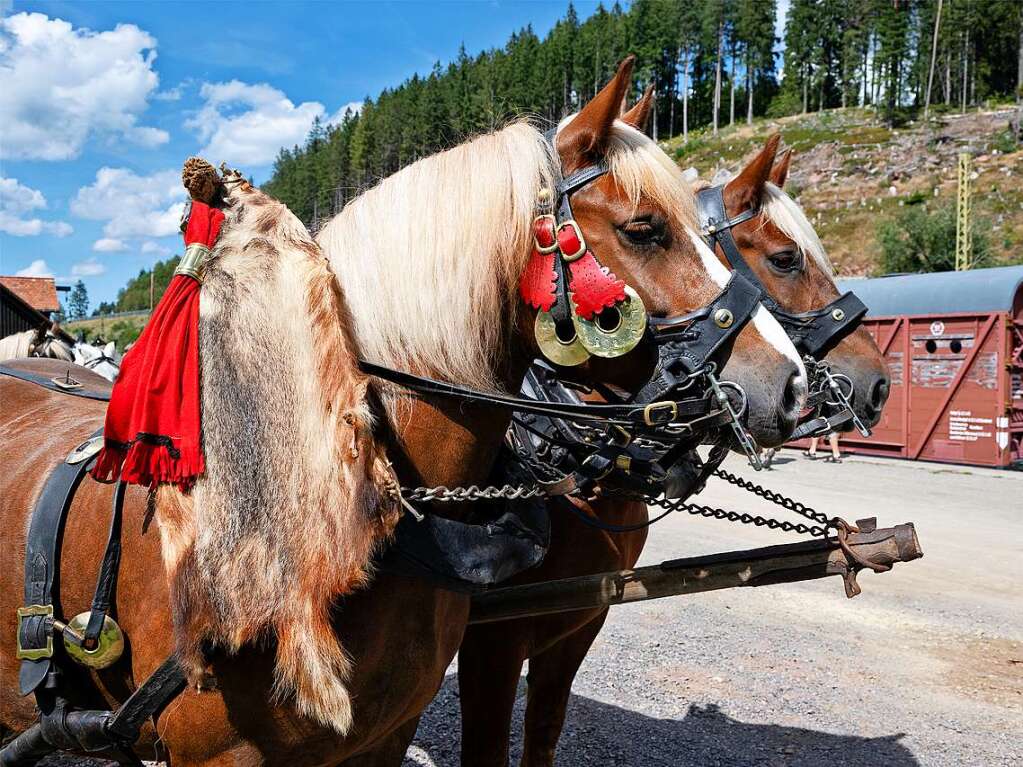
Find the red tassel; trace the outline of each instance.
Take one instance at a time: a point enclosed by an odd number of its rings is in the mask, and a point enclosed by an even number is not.
[[[192,273],[175,275],[137,342],[123,360],[120,373],[113,389],[104,427],[104,446],[92,471],[93,477],[103,482],[117,479],[149,487],[171,482],[186,491],[204,470],[204,458],[201,439],[198,332],[200,284]],[[192,207],[185,235],[186,244],[213,245],[225,216],[221,211],[196,200]]]
[[[137,342],[124,358],[119,376],[113,390],[104,428],[104,448],[92,473],[97,480],[106,481],[120,478],[127,482],[153,487],[162,482],[171,482],[186,490],[204,469],[200,429],[198,336],[199,284],[192,276],[176,275]]]

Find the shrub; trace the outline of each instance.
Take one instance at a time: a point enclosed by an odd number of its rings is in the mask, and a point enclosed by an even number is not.
[[[923,205],[915,205],[905,209],[893,219],[882,221],[877,228],[877,236],[881,248],[880,273],[951,271],[955,269],[956,215],[955,206],[946,206],[930,211]],[[984,222],[975,220],[972,233],[973,253],[972,260],[974,268],[990,265],[992,259]]]

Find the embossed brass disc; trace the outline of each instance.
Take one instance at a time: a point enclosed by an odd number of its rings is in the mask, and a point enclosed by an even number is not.
[[[124,648],[124,636],[118,625],[110,616],[106,616],[98,640],[97,648],[89,650],[72,642],[65,632],[64,639],[64,646],[69,656],[76,662],[91,668],[101,669],[110,666],[122,655]],[[87,611],[75,616],[68,624],[67,629],[80,636],[84,634],[91,613]]]
[[[605,316],[591,320],[582,319],[577,314],[573,314],[573,319],[580,342],[585,349],[594,355],[607,358],[623,356],[636,347],[642,338],[646,328],[647,318],[646,310],[641,298],[631,287],[625,286],[627,299],[612,310],[606,310]],[[614,312],[618,313],[617,317],[612,316]]]
[[[537,314],[534,326],[535,337],[541,351],[547,359],[559,366],[569,367],[581,364],[589,358],[590,354],[580,341],[577,332],[573,332],[571,338],[563,338],[563,334],[559,335],[555,322],[549,312],[542,311]]]

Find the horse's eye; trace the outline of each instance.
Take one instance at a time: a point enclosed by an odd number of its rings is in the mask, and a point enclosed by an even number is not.
[[[620,235],[630,244],[639,246],[662,245],[666,239],[666,225],[662,222],[655,219],[636,219],[628,222],[618,228]]]
[[[787,273],[796,271],[800,269],[802,264],[802,257],[800,253],[792,251],[785,251],[768,256],[768,260],[771,266],[778,271]]]

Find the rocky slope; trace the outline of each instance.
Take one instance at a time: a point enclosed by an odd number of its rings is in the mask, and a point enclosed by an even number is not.
[[[708,131],[694,132],[686,144],[677,137],[663,144],[683,167],[695,166],[704,177],[720,168],[737,169],[755,154],[772,133],[781,131],[784,145],[796,151],[787,187],[809,214],[841,275],[875,274],[878,249],[876,234],[878,222],[897,215],[905,205],[923,204],[934,207],[955,202],[957,183],[957,154],[967,150],[973,155],[973,191],[974,225],[986,228],[998,264],[1023,262],[1023,145],[1017,143],[1008,125],[1015,110],[1006,108],[936,115],[927,124],[920,120],[892,130],[876,119],[873,110],[854,108],[756,122],[723,129],[715,139]]]

